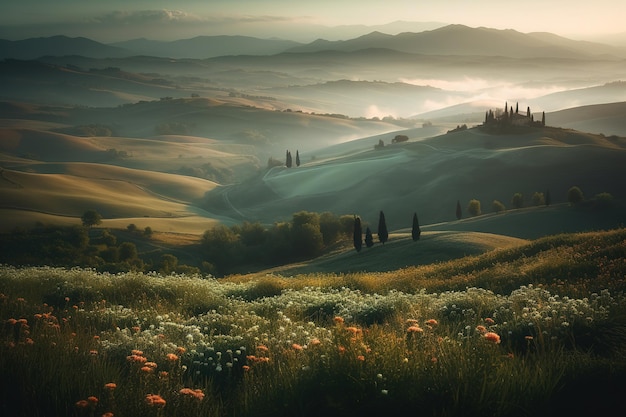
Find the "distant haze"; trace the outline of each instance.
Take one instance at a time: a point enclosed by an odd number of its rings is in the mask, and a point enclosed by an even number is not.
[[[344,39],[377,30],[392,34],[405,31],[417,32],[455,23],[476,27],[482,26],[503,29],[511,28],[523,32],[550,32],[577,39],[600,39],[616,43],[623,42],[623,18],[626,14],[626,2],[619,0],[598,0],[591,2],[560,0],[528,0],[524,2],[498,2],[490,0],[444,0],[440,1],[390,0],[383,3],[378,0],[319,0],[315,2],[298,2],[282,0],[213,0],[209,2],[197,0],[164,1],[134,0],[87,1],[81,0],[24,0],[5,2],[0,20],[0,38],[14,40],[53,35],[82,36],[103,42],[117,42],[137,38],[172,40],[205,35],[244,35],[265,38],[277,37],[305,42],[320,38],[333,40]]]

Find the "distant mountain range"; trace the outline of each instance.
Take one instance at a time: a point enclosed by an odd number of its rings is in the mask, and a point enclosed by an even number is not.
[[[379,32],[374,32],[354,39],[343,41],[328,41],[321,39],[306,45],[293,48],[288,52],[312,52],[325,50],[352,51],[370,48],[381,48],[416,54],[437,55],[459,55],[504,56],[519,58],[546,57],[573,58],[582,56],[612,55],[626,57],[626,50],[598,43],[571,40],[549,33],[532,33],[526,34],[511,30],[500,30],[481,27],[473,28],[461,25],[449,25],[435,30],[413,33],[409,32],[396,35],[389,35]]]
[[[512,30],[500,30],[481,27],[473,28],[461,25],[449,25],[437,29],[418,32],[407,32],[391,35],[376,31],[350,40],[331,41],[322,39],[306,44],[280,39],[264,39],[242,36],[204,36],[174,41],[160,41],[137,39],[108,45],[84,38],[72,38],[64,36],[57,36],[46,38],[35,38],[17,41],[0,40],[0,59],[34,59],[44,56],[55,56],[78,55],[94,58],[110,58],[142,55],[175,58],[205,59],[218,56],[237,55],[272,55],[282,53],[305,53],[325,51],[336,51],[349,52],[373,48],[393,50],[413,54],[436,55],[449,55],[504,56],[516,58],[548,57],[557,58],[584,58],[602,56],[626,57],[626,49],[594,42],[576,41],[548,33],[522,33]]]

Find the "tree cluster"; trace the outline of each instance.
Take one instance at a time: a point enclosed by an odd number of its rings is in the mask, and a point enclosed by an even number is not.
[[[524,115],[519,113],[519,104],[516,102],[515,111],[511,105],[509,109],[508,102],[504,105],[504,111],[498,110],[494,111],[490,109],[486,111],[483,126],[488,127],[500,127],[502,128],[514,126],[533,126],[538,127],[545,126],[545,112],[542,112],[542,118],[540,122],[535,122],[534,116],[531,112],[530,107],[527,107],[526,114]]]
[[[323,250],[339,240],[347,238],[353,232],[354,218],[350,215],[337,216],[329,212],[319,213],[301,211],[292,215],[291,221],[279,222],[268,228],[257,222],[247,222],[229,227],[224,225],[218,225],[204,233],[202,239],[203,254],[210,265],[212,274],[221,275],[233,272],[238,265],[249,264],[277,265],[318,256]]]
[[[286,152],[286,156],[285,165],[286,167],[291,168],[293,165],[293,160],[291,152],[288,149]],[[299,153],[296,149],[295,165],[299,167],[301,162],[300,161]]]
[[[353,243],[357,252],[361,252],[363,241],[363,237],[362,226],[360,217],[355,216],[353,223]],[[378,229],[377,234],[379,242],[384,245],[388,240],[389,236],[384,213],[381,209],[379,213]],[[412,221],[412,239],[415,241],[419,240],[421,235],[421,230],[416,212],[414,213]],[[371,248],[374,244],[373,235],[371,229],[367,226],[365,233],[365,243],[366,247]]]
[[[15,265],[38,265],[91,267],[100,271],[117,272],[136,270],[145,270],[148,266],[139,256],[136,245],[131,242],[119,242],[117,237],[106,229],[100,230],[90,230],[84,226],[54,226],[41,224],[32,229],[16,229],[10,233],[0,236],[0,262]]]

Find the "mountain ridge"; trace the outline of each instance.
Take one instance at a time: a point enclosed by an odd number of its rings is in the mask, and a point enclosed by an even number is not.
[[[589,41],[576,41],[547,32],[522,33],[512,29],[498,29],[453,24],[419,32],[401,32],[393,35],[382,32],[383,26],[366,34],[344,40],[328,40],[321,38],[307,44],[286,39],[264,38],[238,35],[222,35],[200,36],[172,41],[158,41],[140,38],[108,44],[81,37],[73,38],[61,35],[41,38],[32,38],[16,41],[0,39],[0,58],[35,59],[44,56],[82,55],[97,58],[146,55],[173,58],[203,59],[220,56],[237,55],[270,55],[286,52],[316,52],[328,50],[351,51],[374,48],[387,49],[416,54],[506,56],[519,58],[540,57],[558,57],[563,58],[605,56],[626,57],[626,48]]]

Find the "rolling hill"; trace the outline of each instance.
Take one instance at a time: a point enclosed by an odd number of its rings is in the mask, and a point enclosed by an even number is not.
[[[356,213],[372,225],[377,221],[379,209],[385,212],[391,230],[407,227],[414,211],[425,225],[453,220],[457,199],[465,207],[471,198],[481,200],[484,212],[489,212],[492,200],[499,200],[508,206],[513,193],[522,192],[528,204],[533,193],[550,190],[554,203],[566,201],[567,190],[574,185],[580,186],[589,197],[602,192],[608,192],[622,199],[626,183],[619,173],[626,162],[626,144],[624,139],[608,139],[600,136],[556,128],[530,129],[524,134],[495,135],[472,129],[385,147],[381,150],[365,149],[328,161],[309,162],[298,168],[275,168],[261,176],[234,186],[217,189],[208,195],[204,207],[209,207],[226,216],[269,223],[290,217],[292,213],[302,210],[345,214]]]
[[[121,57],[133,55],[132,52],[122,48],[103,44],[83,37],[69,37],[60,35],[51,37],[33,38],[15,41],[0,39],[0,59],[10,58],[14,59],[29,60],[38,58],[47,55],[65,56],[68,55],[78,55],[95,58]]]

